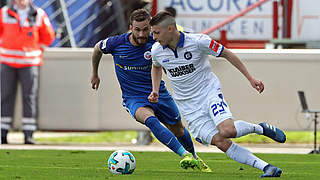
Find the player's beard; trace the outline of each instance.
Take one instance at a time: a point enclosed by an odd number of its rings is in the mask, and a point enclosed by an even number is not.
[[[137,45],[142,46],[146,44],[148,40],[148,37],[138,37],[140,38],[136,37],[132,32],[132,37],[134,41]]]

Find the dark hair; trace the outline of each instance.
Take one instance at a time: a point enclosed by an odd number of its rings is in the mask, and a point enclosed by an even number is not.
[[[151,15],[149,13],[146,9],[138,9],[136,10],[135,10],[131,13],[129,21],[130,24],[131,26],[133,21],[141,22],[146,20],[150,20],[151,19]]]
[[[151,27],[152,26],[157,25],[163,21],[168,18],[174,18],[171,13],[170,13],[166,11],[161,11],[158,13],[153,17],[152,18],[150,22]]]
[[[170,6],[167,7],[166,6],[164,10],[172,14],[173,17],[176,17],[176,9]]]

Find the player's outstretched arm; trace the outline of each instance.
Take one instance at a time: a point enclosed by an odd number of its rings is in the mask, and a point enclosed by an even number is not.
[[[226,48],[224,48],[224,50],[222,52],[221,57],[223,57],[225,58],[234,66],[248,79],[252,87],[256,89],[259,93],[263,92],[264,88],[264,85],[262,81],[258,80],[251,76],[244,64],[241,61],[236,55]]]
[[[156,103],[158,102],[159,94],[159,90],[162,77],[162,68],[160,65],[159,67],[152,65],[151,75],[152,79],[152,87],[153,89],[148,98],[148,100],[152,103]]]
[[[91,81],[92,89],[98,90],[100,82],[100,79],[98,73],[99,62],[100,62],[102,55],[102,53],[99,46],[101,42],[100,40],[95,46],[94,49],[92,56],[92,68],[93,68],[92,72]]]

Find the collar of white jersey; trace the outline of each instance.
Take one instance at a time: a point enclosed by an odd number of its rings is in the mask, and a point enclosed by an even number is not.
[[[177,47],[183,47],[185,38],[185,34],[183,32],[179,31],[180,33],[179,41],[177,45]],[[167,48],[169,46],[166,45],[162,47],[164,48],[163,49]]]

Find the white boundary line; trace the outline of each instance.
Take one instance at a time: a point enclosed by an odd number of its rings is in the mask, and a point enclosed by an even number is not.
[[[146,151],[167,152],[171,152],[167,147],[160,145],[162,144],[156,145],[129,145],[109,144],[89,145],[85,144],[83,145],[79,144],[75,145],[29,145],[11,144],[7,144],[2,146],[2,150],[60,150],[95,151],[113,151],[121,149],[125,150],[134,151]],[[263,146],[257,145],[258,146],[250,145],[241,145],[253,153],[264,153],[287,154],[308,154],[312,150],[308,147],[291,147],[287,146],[283,147],[279,146],[280,147],[268,147],[268,145]],[[223,153],[219,149],[213,146],[208,146],[198,145],[195,147],[197,152],[218,153]]]

